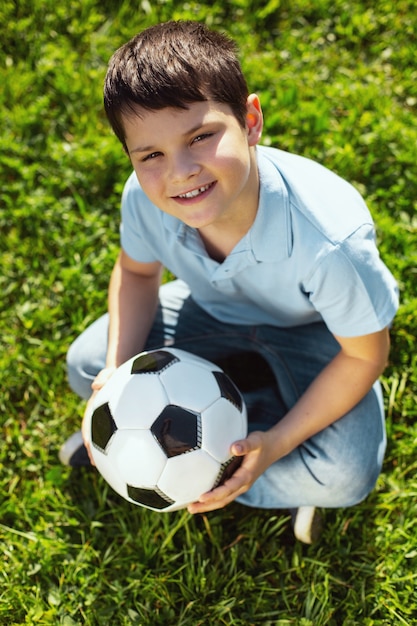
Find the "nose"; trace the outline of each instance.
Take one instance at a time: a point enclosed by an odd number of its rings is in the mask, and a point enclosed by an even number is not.
[[[200,173],[201,167],[198,162],[194,159],[192,154],[188,151],[181,151],[181,152],[172,157],[170,163],[169,173],[171,181],[175,183],[186,181]]]

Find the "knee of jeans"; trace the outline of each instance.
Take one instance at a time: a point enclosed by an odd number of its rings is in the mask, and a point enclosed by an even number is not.
[[[310,454],[304,454],[304,462],[318,485],[318,491],[326,499],[321,504],[325,506],[339,507],[351,506],[364,500],[374,488],[382,468],[383,453],[385,449],[385,442],[381,442],[380,446],[366,454],[358,450],[349,454],[341,454],[333,458],[311,459]]]
[[[374,488],[381,471],[382,466],[376,461],[372,464],[359,464],[355,467],[345,468],[346,472],[341,482],[337,487],[341,500],[341,506],[351,506],[357,504],[365,499]]]
[[[86,370],[83,360],[79,352],[73,343],[68,350],[66,359],[68,383],[72,390],[79,396],[84,399],[88,399],[91,394],[91,385],[93,378]]]
[[[364,500],[375,487],[382,468],[382,462],[380,462],[375,458],[373,462],[363,463],[364,464],[359,463],[356,467],[350,468],[350,472],[346,472],[346,478],[343,482],[343,492],[344,506],[351,506]]]
[[[340,458],[341,477],[342,489],[344,490],[347,503],[346,505],[353,505],[364,500],[367,496],[374,488],[382,469],[386,446],[386,437],[385,430],[382,426],[380,431],[375,429],[373,436],[368,438],[367,445],[359,445],[351,449],[350,452],[344,455]]]

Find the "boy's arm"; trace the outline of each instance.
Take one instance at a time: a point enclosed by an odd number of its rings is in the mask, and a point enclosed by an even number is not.
[[[213,510],[224,506],[249,489],[258,477],[274,462],[283,457],[305,441],[334,422],[350,410],[365,396],[386,366],[390,345],[388,328],[373,334],[351,338],[336,337],[341,347],[340,352],[321,372],[299,400],[279,423],[267,432],[253,432],[244,440],[236,442],[232,447],[233,454],[245,457],[240,467],[224,485],[202,496],[199,502],[190,505],[189,512],[196,513]]]
[[[106,362],[106,368],[112,368],[117,367],[129,358],[143,350],[148,335],[152,326],[158,304],[158,292],[161,280],[162,266],[159,262],[149,263],[140,263],[133,260],[122,250],[115,264],[111,276],[108,295],[109,327],[108,346]]]
[[[280,440],[279,447],[282,453],[278,458],[288,453],[307,439],[328,426],[352,409],[368,392],[385,368],[387,363],[390,343],[388,328],[381,331],[363,336],[348,338],[336,336],[341,348],[338,354],[323,370],[306,391],[297,403],[287,414],[278,426],[276,434]]]
[[[99,372],[92,384],[92,395],[87,403],[86,414],[95,394],[106,382],[118,366],[131,357],[142,351],[153,322],[158,307],[158,294],[163,266],[159,263],[140,263],[133,260],[122,250],[114,266],[110,281],[108,293],[109,326],[107,355],[105,368]],[[82,427],[85,442],[89,441],[84,431],[86,423],[84,419]],[[91,463],[94,462],[90,454]]]

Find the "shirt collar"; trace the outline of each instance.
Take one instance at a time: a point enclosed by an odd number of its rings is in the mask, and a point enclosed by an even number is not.
[[[277,166],[268,156],[263,147],[257,147],[257,156],[260,181],[260,195],[258,212],[254,223],[247,235],[250,239],[250,244],[257,261],[275,262],[290,256],[292,248],[292,234],[288,192],[282,177]]]

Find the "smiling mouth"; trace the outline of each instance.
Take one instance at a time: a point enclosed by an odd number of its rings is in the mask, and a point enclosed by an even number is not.
[[[194,190],[183,194],[179,194],[178,197],[184,199],[191,199],[197,197],[205,192],[212,187],[214,183],[210,183],[206,185],[205,185]]]

